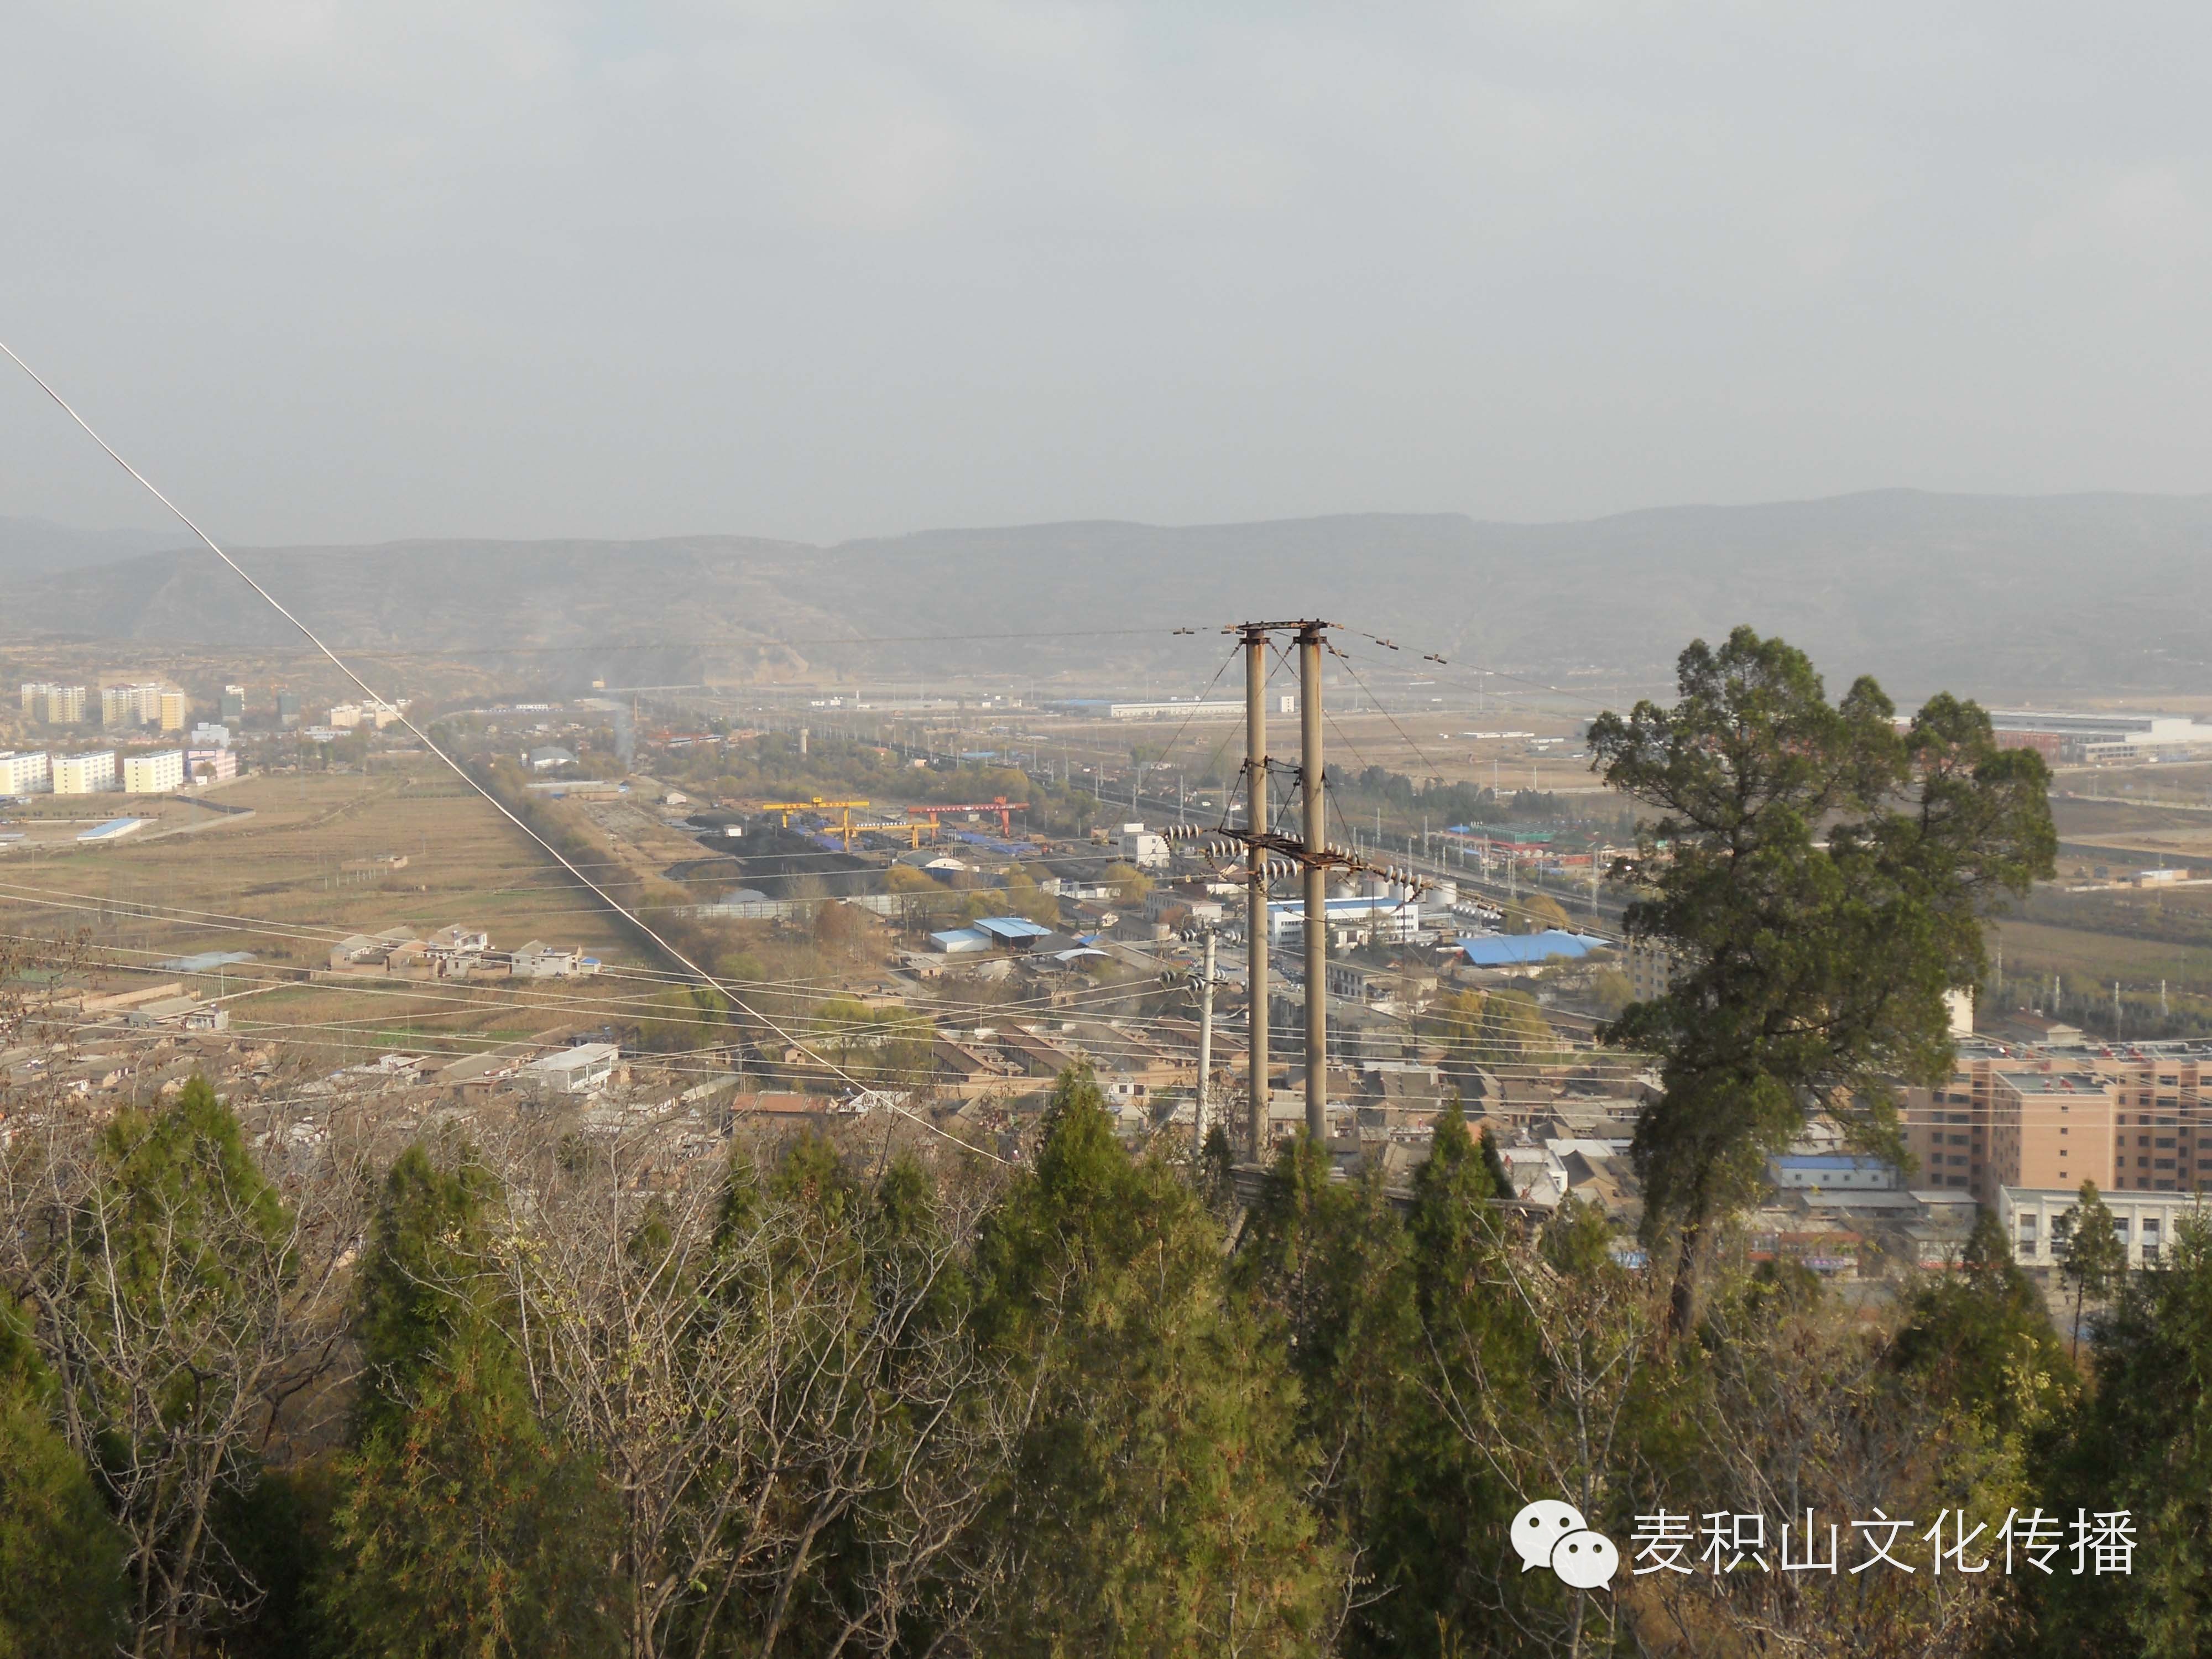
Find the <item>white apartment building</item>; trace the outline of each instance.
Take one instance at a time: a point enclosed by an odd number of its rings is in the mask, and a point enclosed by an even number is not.
[[[52,763],[53,793],[58,795],[79,795],[112,791],[118,785],[117,757],[112,750],[54,757]]]
[[[52,769],[50,757],[45,752],[0,752],[0,794],[20,795],[48,791],[52,787]]]
[[[185,753],[179,749],[127,757],[123,763],[123,788],[125,793],[143,794],[169,793],[183,787],[185,777]]]

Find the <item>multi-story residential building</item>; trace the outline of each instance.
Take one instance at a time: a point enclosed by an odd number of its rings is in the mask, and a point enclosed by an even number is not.
[[[276,694],[276,715],[278,726],[282,729],[289,729],[299,725],[302,712],[302,703],[299,694],[288,690],[280,690]]]
[[[16,796],[47,791],[52,787],[52,768],[49,756],[43,751],[26,752],[0,752],[0,794]]]
[[[2132,1190],[2186,1191],[2212,1177],[2212,1113],[2208,1113],[2203,1087],[2212,1077],[2212,1057],[2188,1044],[2148,1043],[2119,1048],[2092,1062],[2110,1081],[2116,1095],[2116,1124],[2120,1143],[2115,1186]]]
[[[185,778],[185,757],[181,750],[170,750],[127,757],[123,763],[123,789],[125,793],[140,794],[170,793],[182,787]]]
[[[72,756],[56,757],[52,763],[53,792],[58,795],[79,795],[112,791],[118,786],[117,758],[113,750],[99,750]]]
[[[245,687],[238,684],[225,684],[221,694],[217,718],[225,724],[243,725],[244,716]]]
[[[186,776],[195,785],[233,780],[238,775],[237,753],[227,747],[195,747],[185,752]]]
[[[2091,1178],[2105,1191],[2184,1192],[2212,1178],[2212,1116],[2202,1089],[2212,1067],[2212,1050],[2188,1043],[2005,1045],[1977,1040],[1960,1043],[1957,1070],[1940,1088],[1903,1091],[1904,1136],[1929,1188],[1966,1188],[1981,1203],[1995,1206],[1999,1188],[2072,1185]]]
[[[1632,939],[1627,941],[1624,954],[1624,969],[1630,983],[1632,1000],[1650,1001],[1664,994],[1670,988],[1677,972],[1677,958],[1666,946],[1649,939]]]
[[[232,738],[232,730],[227,725],[206,722],[199,722],[194,726],[189,738],[189,745],[197,748],[228,748]]]
[[[1994,1204],[1997,1187],[2063,1188],[2093,1180],[2101,1189],[2113,1187],[2118,1158],[2115,1094],[2108,1081],[2087,1070],[2010,1070],[1995,1073],[1990,1094],[1989,1153],[1980,1200]]]
[[[86,690],[82,685],[69,686],[47,683],[26,683],[21,685],[22,713],[27,716],[52,724],[79,724],[83,720],[86,700]]]
[[[183,691],[165,690],[160,694],[158,706],[160,730],[164,732],[184,732],[189,716],[189,702]]]
[[[101,687],[101,724],[111,727],[143,725],[159,717],[164,688],[158,682],[143,682]]]

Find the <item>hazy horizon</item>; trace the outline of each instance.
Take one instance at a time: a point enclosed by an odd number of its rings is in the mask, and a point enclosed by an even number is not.
[[[638,8],[495,0],[467,9],[71,7],[19,18],[0,76],[0,131],[20,161],[0,184],[13,243],[0,283],[3,336],[159,483],[225,538],[256,545],[422,538],[650,537],[727,530],[819,544],[920,528],[1111,519],[1186,526],[1370,512],[1462,512],[1485,522],[1571,522],[1659,504],[1814,500],[1885,486],[1966,493],[2201,492],[2212,484],[2197,437],[2212,421],[2212,333],[2195,301],[2212,264],[2212,173],[2195,72],[2212,18],[2185,8],[1881,7],[1832,15],[1540,4],[1365,13],[1121,5]],[[91,525],[156,525],[158,510],[11,369],[0,392],[0,513]]]
[[[555,532],[535,535],[499,536],[436,530],[388,538],[337,537],[325,540],[252,544],[232,538],[222,544],[263,550],[425,543],[603,543],[626,546],[656,541],[757,540],[822,548],[951,534],[989,535],[1086,526],[1110,526],[1146,530],[1197,532],[1324,523],[1334,520],[1456,519],[1482,529],[1569,529],[1675,514],[1791,509],[1899,496],[1970,503],[2049,503],[2134,501],[2184,503],[2212,500],[2212,491],[2142,491],[2088,489],[2039,492],[1933,491],[1906,486],[1876,487],[1821,495],[1764,500],[1656,501],[1585,516],[1550,518],[1489,517],[1462,509],[1406,510],[1384,508],[1174,522],[1109,514],[957,524],[921,524],[846,537],[766,536],[742,526],[700,526],[641,534],[577,535]],[[76,523],[38,514],[0,514],[0,526],[40,525],[74,537],[115,539],[119,557],[134,552],[176,550],[200,546],[191,532],[155,504],[155,517],[145,522]]]

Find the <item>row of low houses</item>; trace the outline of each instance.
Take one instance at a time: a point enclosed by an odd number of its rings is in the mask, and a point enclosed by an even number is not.
[[[330,947],[328,972],[349,975],[377,975],[423,980],[474,977],[538,980],[576,977],[598,973],[600,963],[575,947],[553,946],[535,939],[508,951],[494,950],[485,932],[457,925],[441,928],[424,938],[404,927],[350,936]]]

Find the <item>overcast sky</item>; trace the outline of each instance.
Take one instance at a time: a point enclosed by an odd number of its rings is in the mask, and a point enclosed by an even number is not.
[[[177,5],[16,0],[0,60],[0,333],[215,532],[245,544],[446,534],[631,536],[724,530],[819,540],[934,526],[1104,516],[1188,522],[1384,508],[1550,520],[1668,502],[1788,498],[1897,484],[1982,491],[2211,489],[2212,8],[2034,3],[1326,4],[541,4],[525,0],[196,0]],[[106,526],[153,518],[29,385],[0,383],[0,512]]]

